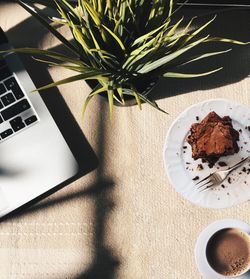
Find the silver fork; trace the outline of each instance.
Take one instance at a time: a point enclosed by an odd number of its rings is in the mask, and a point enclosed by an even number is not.
[[[247,157],[226,170],[221,171],[217,171],[209,175],[197,183],[196,182],[196,186],[200,186],[197,188],[200,189],[200,192],[204,191],[212,187],[217,186],[223,182],[231,172],[242,165],[249,160],[250,160],[250,156]]]

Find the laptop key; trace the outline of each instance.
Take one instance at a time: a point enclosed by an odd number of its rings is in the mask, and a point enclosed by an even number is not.
[[[12,91],[17,100],[22,98],[24,95],[24,94],[18,84],[15,78],[14,77],[10,77],[12,78],[7,79],[4,83],[7,89]]]
[[[4,107],[1,101],[0,102],[0,109],[2,109]]]
[[[9,93],[7,94],[2,97],[1,96],[1,100],[5,107],[6,106],[7,106],[16,101],[15,100],[15,99],[12,93]]]
[[[34,115],[26,119],[25,120],[25,124],[28,125],[29,125],[37,121],[37,117]]]
[[[25,124],[23,122],[21,117],[17,117],[15,118],[10,121],[10,124],[13,130],[16,132],[24,128],[25,126]]]
[[[3,139],[11,135],[12,133],[13,135],[13,133],[12,129],[8,129],[4,131],[5,132],[0,133],[1,138]]]
[[[24,99],[2,111],[1,110],[1,114],[4,120],[7,120],[13,117],[30,108],[30,106],[29,102],[25,99]]]
[[[1,95],[7,92],[7,91],[2,83],[0,83],[0,95]]]

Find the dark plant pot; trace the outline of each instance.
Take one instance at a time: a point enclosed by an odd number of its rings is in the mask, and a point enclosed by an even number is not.
[[[149,95],[150,93],[156,85],[158,81],[158,79],[152,80],[145,78],[138,80],[134,85],[138,92],[139,92],[145,96]],[[137,104],[135,97],[133,96],[128,95],[124,94],[125,105],[121,105],[120,103],[115,100],[114,101],[114,105],[119,106],[132,106]],[[89,85],[92,90],[95,89],[98,84],[98,81],[94,80],[86,80],[87,84]],[[99,95],[105,99],[108,100],[107,94],[105,93],[100,93],[102,94],[97,94]]]

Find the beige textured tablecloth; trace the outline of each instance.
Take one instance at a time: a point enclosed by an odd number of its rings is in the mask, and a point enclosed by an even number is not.
[[[120,108],[116,107],[113,121],[109,122],[107,103],[100,98],[93,100],[87,111],[84,126],[81,121],[81,116],[83,101],[89,90],[83,81],[62,86],[58,89],[62,95],[73,116],[72,122],[59,125],[62,131],[69,129],[75,119],[99,160],[97,169],[84,175],[64,188],[31,207],[0,223],[0,279],[20,278],[31,279],[73,278],[100,279],[201,279],[194,261],[194,245],[200,231],[213,221],[222,218],[238,218],[250,223],[250,203],[245,203],[226,210],[212,210],[200,208],[183,199],[168,182],[163,167],[162,150],[167,130],[175,117],[188,106],[200,101],[211,98],[224,97],[250,106],[249,92],[250,49],[246,47],[237,47],[225,58],[215,59],[213,63],[223,63],[225,67],[224,71],[210,77],[189,81],[169,80],[158,87],[155,92],[161,92],[158,102],[160,106],[168,111],[170,115],[165,115],[144,104],[142,112],[136,107]],[[14,47],[29,46],[38,46],[44,48],[60,49],[58,42],[21,8],[16,5],[1,1],[0,8],[0,25],[7,33]],[[245,11],[222,13],[212,29],[219,34],[232,35],[239,39],[250,39],[249,25],[250,21],[250,13]],[[36,63],[26,56],[21,57],[37,86],[71,74],[61,69],[49,69],[49,74],[45,66]],[[58,90],[50,91],[49,105],[55,112],[59,121],[66,108],[62,101],[56,108]],[[94,159],[86,151],[86,141],[74,147],[84,164],[94,164]],[[81,138],[77,127],[75,126],[71,135],[72,139]],[[203,9],[189,12],[202,13]]]

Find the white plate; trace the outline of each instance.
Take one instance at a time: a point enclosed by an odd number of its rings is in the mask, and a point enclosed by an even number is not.
[[[250,112],[249,108],[225,99],[213,99],[193,105],[180,114],[169,129],[166,139],[164,149],[164,157],[165,169],[171,184],[173,185],[178,192],[191,202],[200,206],[210,208],[224,208],[233,206],[246,201],[250,199],[250,174],[241,171],[243,167],[239,168],[230,175],[231,183],[227,181],[223,182],[222,185],[203,192],[200,192],[195,184],[200,180],[194,181],[193,179],[197,176],[201,179],[219,169],[224,169],[217,164],[213,168],[209,168],[207,164],[203,163],[204,170],[198,170],[197,166],[202,163],[200,159],[196,161],[192,159],[192,155],[191,146],[185,141],[188,135],[192,124],[197,121],[197,116],[201,121],[209,112],[214,111],[222,117],[227,115],[231,117],[233,126],[236,130],[241,130],[240,135],[240,140],[238,143],[240,150],[237,154],[222,157],[218,162],[225,162],[227,166],[231,166],[238,162],[242,159],[250,155],[250,132],[247,128],[250,124]],[[250,164],[246,162],[245,167],[250,170]]]
[[[249,234],[250,234],[250,227],[248,224],[236,219],[223,219],[215,222],[211,224],[205,229],[202,231],[197,240],[195,247],[195,258],[197,266],[197,267],[199,271],[205,279],[222,279],[229,278],[224,276],[220,275],[211,268],[206,258],[206,248],[208,241],[212,236],[216,232],[225,228],[237,228]],[[250,278],[250,273],[249,270],[246,274],[236,277],[239,279],[245,279]]]

